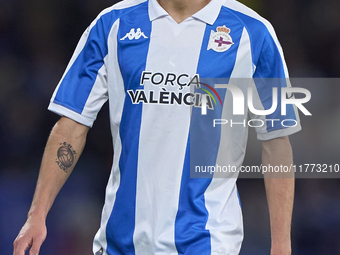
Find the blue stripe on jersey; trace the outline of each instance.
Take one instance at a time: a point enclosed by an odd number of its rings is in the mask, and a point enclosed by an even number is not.
[[[222,105],[214,105],[214,110],[207,110],[207,115],[201,116],[201,108],[197,108],[193,107],[190,128],[188,147],[186,153],[182,178],[178,211],[175,224],[175,237],[176,247],[179,254],[190,254],[211,255],[211,249],[210,234],[206,227],[208,216],[208,212],[205,206],[205,199],[204,194],[206,190],[211,182],[211,177],[203,178],[190,178],[190,170],[199,165],[215,166],[216,162],[220,139],[221,128],[212,126],[213,118],[220,119],[222,115]],[[243,26],[231,15],[223,9],[213,26],[207,25],[202,44],[197,70],[202,82],[206,83],[214,87],[214,79],[203,79],[207,77],[225,78],[230,77],[232,71],[235,63],[237,51],[242,32]],[[212,50],[207,50],[210,35],[212,30],[216,31],[217,26],[222,26],[224,25],[231,29],[231,35],[234,43],[229,50],[222,52],[216,52]],[[225,98],[226,89],[216,89],[222,100]]]
[[[264,109],[270,109],[272,105],[272,91],[273,87],[276,87],[278,91],[278,104],[276,109],[273,113],[266,116],[266,119],[277,119],[281,121],[274,121],[274,125],[267,125],[267,132],[282,129],[281,120],[288,119],[292,119],[297,120],[292,105],[287,105],[287,115],[285,116],[281,115],[281,88],[286,87],[287,86],[283,64],[283,61],[277,46],[267,30],[265,30],[266,35],[262,46],[260,55],[256,66],[256,70],[254,75],[254,79],[256,87],[263,105]]]
[[[122,149],[119,164],[121,175],[120,185],[117,191],[115,203],[107,224],[106,232],[107,242],[107,251],[108,255],[125,254],[131,255],[135,253],[133,238],[135,223],[136,187],[137,179],[137,166],[138,158],[139,136],[141,122],[142,108],[142,104],[134,104],[126,97],[119,131],[122,144]],[[140,28],[150,39],[151,27],[151,23],[147,14],[147,2],[144,2],[132,11],[120,18],[120,24],[118,32],[118,59],[120,66],[125,88],[136,89],[139,87],[141,74],[145,69],[149,43],[149,39],[142,38],[138,40],[120,40],[133,28]],[[126,71],[123,67],[129,66]]]
[[[91,91],[97,77],[98,71],[103,65],[105,56],[108,54],[107,41],[108,35],[113,24],[111,13],[107,13],[102,16],[92,28],[89,34],[85,45],[73,64],[68,71],[63,80],[54,99],[54,103],[64,106],[80,114],[81,114]]]
[[[178,210],[175,223],[175,242],[178,254],[184,254],[189,255],[194,254],[207,255],[211,255],[210,236],[209,231],[205,229],[206,223],[208,219],[208,213],[205,204],[204,193],[211,181],[211,178],[190,178],[190,142],[191,140],[189,136],[184,164],[184,170],[182,176]]]
[[[277,78],[273,79],[269,78],[268,79],[258,78],[254,79],[256,85],[259,96],[265,109],[270,109],[272,105],[272,98],[273,90],[272,92],[273,86],[277,88],[278,97],[277,108],[272,114],[266,115],[266,119],[267,119],[269,123],[269,120],[277,120],[270,124],[271,125],[267,125],[267,132],[278,130],[283,128],[281,123],[283,120],[290,119],[296,120],[296,115],[293,106],[290,104],[286,106],[286,115],[281,115],[281,88],[287,87],[287,82],[285,78]],[[287,126],[296,124],[291,121],[285,121],[284,125]]]
[[[273,38],[265,25],[261,21],[239,12],[227,8],[229,12],[237,16],[244,25],[248,31],[251,43],[252,58],[256,68],[255,75],[254,73],[255,82],[259,95],[265,109],[270,109],[272,105],[272,97],[267,95],[272,95],[272,87],[278,87],[278,105],[275,112],[265,117],[268,119],[277,119],[281,120],[286,119],[292,119],[296,120],[296,116],[292,105],[287,105],[287,116],[281,116],[281,87],[286,87],[285,75],[283,63],[279,50]],[[273,131],[278,129],[282,129],[281,121],[275,121],[273,126],[271,125],[267,126],[267,131]],[[284,124],[289,126],[289,123]]]

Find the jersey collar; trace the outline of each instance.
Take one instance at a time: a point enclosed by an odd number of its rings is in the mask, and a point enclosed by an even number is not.
[[[211,0],[205,7],[193,15],[191,16],[206,23],[212,25],[216,20],[218,16],[223,3],[226,1],[224,0]],[[150,21],[152,21],[161,17],[168,16],[170,15],[161,7],[157,1],[158,0],[149,0],[149,13]]]
[[[161,7],[157,1],[158,0],[149,0],[149,4],[148,2],[149,8],[149,15],[150,21],[152,21],[161,17],[168,16],[170,15]]]

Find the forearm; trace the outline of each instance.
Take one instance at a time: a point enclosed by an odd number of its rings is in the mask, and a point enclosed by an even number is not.
[[[58,193],[72,171],[81,154],[85,144],[87,132],[89,128],[82,125],[70,119],[63,117],[57,123],[52,130],[51,134],[46,145],[43,157],[37,184],[32,204],[28,214],[28,219],[20,231],[13,244],[14,246],[13,255],[23,255],[27,249],[31,247],[30,254],[39,254],[40,247],[46,237],[47,232],[45,222],[47,214],[51,207]]]
[[[77,162],[83,150],[85,144],[88,128],[67,118],[61,118],[56,124],[53,129],[46,145],[42,161],[36,189],[31,207],[29,211],[29,216],[36,215],[42,218],[46,218],[47,214],[51,207],[57,195],[69,176]]]
[[[272,254],[286,254],[290,254],[291,240],[291,224],[294,196],[294,172],[290,173],[267,173],[265,176],[265,184],[269,210],[270,215],[271,235],[272,238]],[[289,166],[293,164],[292,150],[287,136],[269,141],[263,142],[263,148],[262,157],[263,165],[280,166]],[[273,249],[281,251],[277,253],[273,252]]]

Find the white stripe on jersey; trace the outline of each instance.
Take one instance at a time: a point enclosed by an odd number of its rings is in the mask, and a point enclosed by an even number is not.
[[[115,72],[115,76],[110,71],[107,78],[113,81],[115,85],[110,87],[109,88],[110,93],[117,95],[116,100],[111,100],[109,105],[110,111],[110,120],[111,130],[114,148],[113,163],[109,180],[106,189],[105,203],[102,212],[101,225],[94,239],[93,248],[93,253],[95,253],[102,248],[107,249],[106,227],[114,205],[116,197],[116,193],[120,184],[120,174],[119,163],[122,147],[118,124],[121,118],[125,96],[124,84],[122,76]],[[108,38],[108,42],[113,52],[117,52],[117,34],[120,20],[118,19],[113,25]],[[106,58],[107,62],[105,61],[107,68],[111,68],[114,70],[119,70],[118,58],[117,54],[109,54]]]
[[[221,254],[226,254],[231,251],[235,254],[238,254],[241,246],[241,241],[243,238],[242,215],[239,203],[236,186],[236,181],[237,175],[231,176],[228,179],[225,175],[220,178],[213,178],[211,183],[205,193],[206,205],[209,215],[206,228],[210,231],[211,239],[211,247],[212,253]],[[238,139],[241,137],[247,137],[247,128],[234,129],[227,125],[221,125],[221,141],[225,141],[232,139],[232,143],[221,142],[216,161],[216,165],[224,166],[234,161],[236,165],[241,165],[245,154],[246,140]],[[250,77],[253,75],[252,64],[252,59],[249,35],[244,27],[237,54],[234,68],[231,77],[236,79],[246,77]],[[222,119],[226,119],[231,116],[232,107],[226,102],[232,102],[232,97],[230,91],[227,91],[223,105]],[[241,122],[244,116],[240,116],[240,120],[237,119],[237,116],[233,116],[235,122]],[[230,194],[230,196],[221,197],[219,194]],[[229,148],[231,144],[234,148]],[[221,205],[228,205],[227,207]]]
[[[257,13],[253,10],[237,1],[233,0],[225,0],[224,6],[225,6],[231,9],[242,13],[254,18],[255,19],[261,21],[266,27],[274,40],[277,47],[280,53],[283,64],[284,71],[286,77],[290,77],[288,71],[284,57],[282,48],[278,40],[277,36],[273,27],[269,21],[262,17]]]
[[[106,65],[103,65],[98,71],[98,76],[97,74],[96,80],[90,93],[87,100],[83,110],[82,115],[89,118],[90,119],[97,115],[98,109],[98,105],[102,105],[106,102],[108,98],[107,87],[107,76]],[[106,62],[107,56],[104,58],[104,62]]]
[[[242,34],[238,50],[234,67],[230,78],[232,79],[237,78],[241,78],[252,77],[254,73],[254,71],[252,68],[252,56],[250,40],[249,35],[245,27],[242,32]]]
[[[168,108],[166,105],[144,104],[143,107],[140,137],[138,164],[136,209],[134,241],[136,255],[155,254],[177,254],[175,243],[175,223],[179,200],[182,173],[190,123],[190,108],[177,105]],[[195,76],[202,41],[206,25],[205,23],[198,21],[185,22],[178,24],[173,20],[169,22],[168,17],[154,20],[152,24],[152,31],[146,67],[146,71],[168,73],[169,71],[176,74],[186,73],[191,77]],[[177,91],[178,87],[160,85],[158,90]],[[147,95],[150,90],[155,90],[155,86],[147,83],[143,87]],[[190,86],[185,86],[181,92],[185,93],[190,92]],[[168,33],[162,33],[165,29]],[[161,34],[164,36],[153,36]],[[163,140],[161,145],[159,140]],[[181,158],[176,157],[181,154]],[[187,29],[188,24],[191,28]]]

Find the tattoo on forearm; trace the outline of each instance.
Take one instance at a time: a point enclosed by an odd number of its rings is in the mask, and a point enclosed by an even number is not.
[[[66,172],[73,164],[75,159],[76,151],[74,150],[73,149],[71,145],[65,142],[60,144],[61,145],[57,152],[57,157],[56,162],[61,169]]]

